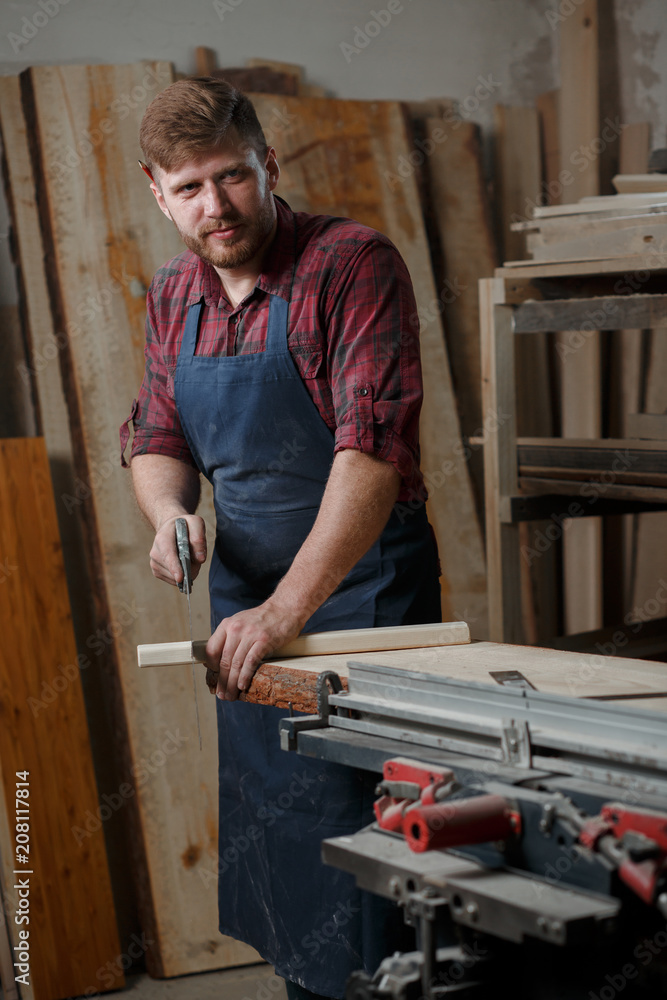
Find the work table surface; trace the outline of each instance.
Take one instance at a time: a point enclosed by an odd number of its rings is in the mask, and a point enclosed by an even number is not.
[[[344,683],[348,675],[348,662],[357,662],[387,666],[487,684],[497,683],[491,673],[496,671],[517,670],[539,691],[574,697],[600,698],[610,702],[622,701],[626,706],[667,712],[667,663],[490,642],[480,641],[464,644],[366,653],[325,655],[267,660],[259,669],[246,696],[247,701],[287,708],[291,702],[294,711],[316,713],[316,684],[318,675],[325,670],[335,671]]]

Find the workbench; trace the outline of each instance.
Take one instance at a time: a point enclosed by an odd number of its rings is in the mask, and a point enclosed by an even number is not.
[[[494,278],[480,280],[480,315],[484,414],[495,416],[494,429],[484,440],[487,573],[489,608],[489,633],[492,640],[527,642],[522,613],[520,523],[551,519],[549,541],[558,541],[563,534],[563,522],[570,518],[667,510],[667,442],[622,439],[519,439],[516,426],[515,336],[580,331],[571,337],[573,354],[595,331],[667,329],[667,297],[664,293],[667,260],[663,254],[644,254],[609,260],[542,262],[518,262],[497,269]],[[590,385],[590,393],[600,396],[600,385]]]

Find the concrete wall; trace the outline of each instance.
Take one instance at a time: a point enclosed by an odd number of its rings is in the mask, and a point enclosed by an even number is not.
[[[308,81],[325,87],[333,97],[369,99],[419,99],[438,96],[455,97],[471,110],[470,118],[489,128],[495,103],[532,103],[539,92],[558,86],[558,24],[578,0],[270,0],[2,0],[0,7],[0,73],[15,73],[32,64],[130,62],[143,58],[171,60],[178,71],[194,72],[194,47],[203,43],[217,50],[220,65],[243,65],[247,57],[263,57],[303,64]],[[615,17],[621,85],[621,118],[626,121],[651,120],[657,145],[665,144],[667,101],[661,81],[661,66],[667,66],[667,5],[664,0],[600,0],[609,17]],[[0,303],[16,300],[8,255],[6,209],[0,196]],[[474,97],[481,81],[486,82],[485,99]]]

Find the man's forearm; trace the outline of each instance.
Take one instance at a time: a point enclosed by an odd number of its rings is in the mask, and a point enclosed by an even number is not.
[[[140,508],[157,532],[165,521],[173,517],[194,513],[198,505],[200,494],[200,479],[198,471],[188,464],[167,456],[155,454],[134,455],[131,464],[131,470],[135,495]]]
[[[174,522],[177,517],[185,517],[188,524],[191,553],[192,576],[194,580],[206,558],[207,546],[204,520],[194,514],[200,498],[200,480],[198,471],[190,465],[167,456],[152,454],[134,456],[131,463],[134,490],[139,507],[157,532],[150,553],[150,563],[153,574],[159,579],[174,585],[182,580],[183,574],[177,552]]]
[[[399,492],[400,476],[390,463],[354,450],[345,450],[337,454],[334,460],[316,522],[297,553],[291,566],[271,596],[261,605],[238,613],[222,621],[207,644],[207,660],[213,669],[221,668],[217,691],[219,696],[234,699],[240,690],[247,690],[257,667],[266,656],[299,634],[308,618],[329,596],[380,535],[389,517]]]
[[[336,454],[316,522],[296,556],[291,567],[274,592],[273,599],[277,604],[294,610],[305,622],[327,598],[378,538],[386,524],[398,495],[401,479],[394,467],[381,459],[355,450],[346,450]]]

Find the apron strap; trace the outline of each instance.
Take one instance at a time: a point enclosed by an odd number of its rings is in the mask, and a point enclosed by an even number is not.
[[[187,313],[183,336],[179,353],[179,358],[188,359],[194,356],[197,342],[199,327],[199,322],[204,300],[203,296],[199,301],[190,305]]]

